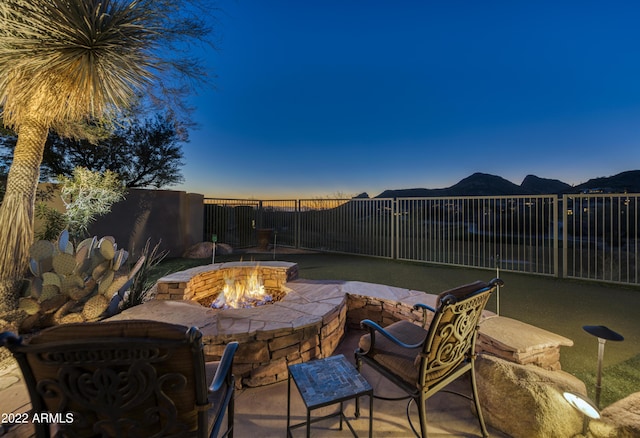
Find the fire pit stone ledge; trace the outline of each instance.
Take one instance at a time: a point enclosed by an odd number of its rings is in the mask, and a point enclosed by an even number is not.
[[[258,307],[235,309],[212,309],[187,298],[196,284],[204,281],[202,275],[211,270],[220,270],[222,266],[211,265],[199,267],[164,277],[157,283],[158,292],[166,294],[112,316],[109,320],[124,320],[145,319],[198,327],[202,333],[206,360],[219,360],[227,343],[236,339],[240,344],[234,360],[234,372],[238,386],[261,386],[287,379],[288,365],[331,356],[344,335],[347,327],[359,328],[361,319],[371,319],[385,326],[401,319],[421,325],[422,313],[413,309],[413,304],[422,303],[435,307],[437,295],[414,290],[373,283],[353,281],[298,279],[297,264],[285,262],[259,262],[263,267],[268,265],[287,273],[286,294],[280,301]],[[485,311],[476,349],[516,363],[536,365],[548,369],[559,369],[560,346],[572,345],[572,341],[544,330]],[[233,262],[226,267],[238,267]],[[512,327],[515,322],[519,325],[517,330]]]
[[[345,333],[347,326],[358,326],[361,319],[368,318],[383,322],[404,319],[419,321],[421,314],[411,308],[415,302],[436,301],[434,295],[376,284],[334,280],[316,280],[298,279],[297,263],[276,262],[239,262],[202,266],[169,275],[158,280],[155,299],[127,310],[109,319],[152,319],[199,328],[202,333],[206,360],[219,360],[227,343],[233,340],[240,342],[234,361],[234,371],[239,386],[255,387],[286,380],[289,365],[332,355]],[[252,308],[216,309],[198,304],[208,296],[225,269],[234,268],[254,269],[256,265],[269,272],[262,273],[266,288],[269,278],[287,291],[280,301]]]

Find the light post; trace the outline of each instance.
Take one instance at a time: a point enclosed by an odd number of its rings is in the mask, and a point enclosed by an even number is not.
[[[600,419],[600,414],[597,406],[585,396],[571,392],[564,392],[563,396],[570,405],[583,415],[583,430],[582,434],[586,437],[588,432],[590,419]]]
[[[216,248],[217,236],[218,235],[214,234],[212,236],[212,264],[215,264],[215,258]]]
[[[615,341],[620,341],[625,340],[623,336],[608,328],[600,325],[601,326],[583,326],[583,329],[588,333],[598,338],[598,366],[596,388],[595,404],[599,409],[600,405],[601,383],[604,348],[606,340]]]

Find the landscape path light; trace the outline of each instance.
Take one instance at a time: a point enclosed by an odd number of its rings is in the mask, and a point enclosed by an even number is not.
[[[598,407],[589,399],[585,396],[577,393],[569,392],[564,392],[563,396],[568,403],[579,412],[583,414],[583,435],[587,437],[589,419],[600,419],[600,415]]]
[[[583,329],[588,333],[598,338],[599,345],[598,348],[598,366],[596,386],[596,396],[595,403],[598,408],[600,405],[601,384],[602,372],[602,368],[604,352],[604,347],[607,340],[614,341],[620,341],[624,340],[624,337],[618,333],[604,326],[600,325],[598,326],[583,326]]]
[[[214,234],[212,236],[212,264],[215,264],[215,256],[216,248],[217,236],[218,235]]]

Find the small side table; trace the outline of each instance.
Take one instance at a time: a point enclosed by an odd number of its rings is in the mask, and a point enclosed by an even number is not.
[[[310,424],[335,416],[340,416],[340,431],[344,420],[354,436],[358,437],[355,431],[344,414],[343,409],[343,402],[352,399],[367,395],[370,401],[369,412],[369,438],[372,438],[373,398],[373,390],[371,386],[357,370],[354,366],[345,359],[344,355],[339,355],[297,364],[288,367],[289,372],[287,410],[287,436],[292,437],[291,429],[306,425],[306,436],[310,438]],[[292,378],[295,383],[307,409],[307,417],[306,422],[290,425],[291,393],[291,382]],[[340,411],[322,417],[311,419],[311,411],[323,407],[340,402]],[[358,409],[354,415],[359,416]]]

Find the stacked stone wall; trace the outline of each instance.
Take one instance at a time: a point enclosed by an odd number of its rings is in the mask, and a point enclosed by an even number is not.
[[[298,276],[297,264],[289,263],[283,264],[242,262],[202,266],[161,278],[157,284],[156,299],[167,300],[190,300],[199,302],[205,305],[210,304],[224,287],[226,278],[231,277],[237,280],[248,279],[256,270],[258,275],[262,280],[266,292],[279,298],[286,292],[285,282],[296,280]]]
[[[354,328],[360,328],[360,322],[366,318],[384,326],[400,320],[406,320],[419,325],[423,325],[423,312],[413,309],[413,305],[397,301],[392,301],[371,296],[350,294],[347,296],[348,308],[347,322],[349,327]],[[432,316],[429,311],[427,314],[427,323],[431,322]]]
[[[369,319],[383,326],[403,319],[422,326],[431,322],[434,313],[429,311],[415,310],[412,305],[419,302],[435,307],[436,295],[368,283],[352,282],[342,283],[298,281],[298,269],[296,264],[284,262],[265,262],[263,266],[248,262],[204,266],[165,277],[157,284],[158,300],[189,300],[201,302],[212,294],[211,290],[224,284],[225,271],[240,269],[236,275],[248,275],[257,268],[267,288],[294,289],[292,300],[275,304],[272,312],[269,305],[261,307],[270,315],[280,315],[276,319],[260,317],[254,323],[250,316],[212,310],[212,324],[204,332],[206,360],[219,360],[226,344],[233,339],[240,343],[234,362],[234,371],[239,385],[260,386],[286,380],[288,371],[286,366],[332,355],[344,335],[346,327],[359,328],[362,320]],[[480,328],[477,351],[494,355],[516,363],[529,364],[552,370],[560,368],[560,346],[573,345],[570,340],[526,324],[486,312]],[[243,330],[238,330],[239,321],[244,321]],[[291,312],[291,319],[284,313],[280,309]],[[268,319],[269,325],[261,326]],[[309,299],[307,293],[316,297]]]
[[[304,326],[278,330],[258,331],[253,334],[249,334],[243,339],[234,336],[240,343],[239,347],[234,358],[234,372],[239,386],[256,387],[278,382],[288,378],[288,366],[294,364],[331,356],[344,336],[347,316],[346,298],[336,309],[323,317],[322,321]],[[205,337],[205,360],[210,361],[219,360],[228,340],[223,337]]]

